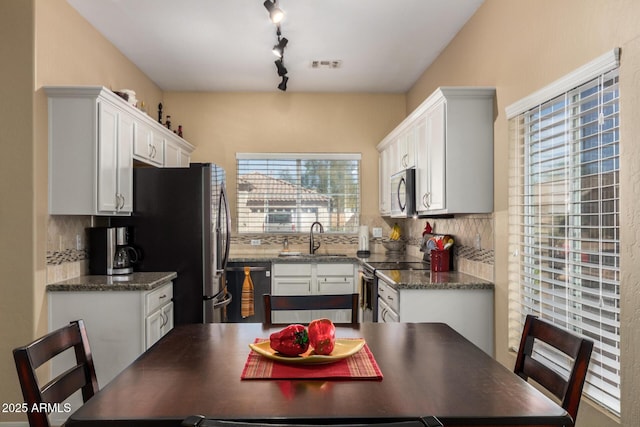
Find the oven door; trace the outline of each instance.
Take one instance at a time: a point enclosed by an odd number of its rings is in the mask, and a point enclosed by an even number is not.
[[[373,271],[370,270],[363,266],[360,270],[360,298],[361,322],[375,322],[377,319],[377,314],[375,313],[377,305],[376,278]]]

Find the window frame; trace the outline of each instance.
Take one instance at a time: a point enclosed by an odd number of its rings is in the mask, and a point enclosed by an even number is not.
[[[312,222],[317,221],[322,222],[325,233],[342,234],[356,234],[360,221],[362,204],[361,197],[362,175],[361,165],[362,155],[358,153],[258,153],[236,153],[236,186],[238,197],[236,205],[237,227],[238,234],[296,234],[307,233]],[[304,184],[303,169],[307,161],[311,162],[336,161],[344,161],[345,172],[354,172],[353,166],[349,166],[349,162],[355,162],[355,182],[350,183],[353,187],[349,193],[317,193]],[[296,204],[283,202],[281,206],[268,208],[269,204],[265,201],[262,206],[255,200],[253,209],[243,205],[241,194],[246,191],[240,189],[242,185],[251,185],[248,180],[248,174],[243,163],[252,162],[258,163],[258,169],[264,171],[264,180],[283,180],[290,188],[286,190],[276,190],[262,189],[262,192],[274,191],[273,195],[279,195],[278,191],[294,191],[296,200]],[[347,225],[347,221],[337,225],[334,216],[344,214],[344,211],[336,212],[333,206],[333,197],[342,195],[351,200],[349,215],[351,224]],[[291,224],[269,225],[266,219],[279,214],[288,214],[293,218]],[[308,195],[314,192],[316,199],[325,198],[325,202],[317,201],[318,206],[303,205],[304,194]],[[265,217],[261,227],[257,218],[261,214]],[[289,180],[281,177],[293,174],[293,179]],[[291,166],[294,161],[297,164],[294,171]],[[259,184],[255,185],[263,185],[269,189],[271,184]],[[282,169],[278,169],[278,163],[283,163]],[[338,177],[341,172],[338,168]]]
[[[528,212],[539,216],[532,221],[526,220],[530,194],[537,194],[539,199],[548,194],[561,194],[565,190],[567,197],[567,208],[585,203],[579,195],[578,201],[571,199],[570,195],[584,192],[583,182],[585,175],[577,171],[584,153],[571,151],[576,144],[572,132],[584,125],[579,119],[583,113],[580,108],[570,104],[574,100],[561,97],[570,97],[596,79],[608,78],[615,72],[617,96],[616,100],[617,138],[615,142],[617,167],[615,174],[619,176],[619,74],[619,49],[615,49],[556,81],[550,85],[511,105],[506,109],[509,126],[510,171],[509,200],[509,270],[509,345],[512,350],[517,351],[525,316],[531,313],[593,340],[595,344],[587,379],[583,392],[612,413],[620,416],[620,336],[619,315],[620,297],[619,250],[619,232],[616,236],[617,275],[614,287],[617,292],[613,308],[601,307],[601,313],[617,315],[617,333],[611,336],[604,321],[596,332],[585,327],[591,320],[583,321],[582,317],[588,318],[589,304],[579,308],[573,305],[586,299],[588,279],[580,277],[580,269],[591,261],[580,257],[574,260],[566,259],[564,269],[566,284],[565,295],[553,296],[554,278],[558,269],[549,263],[557,262],[557,257],[549,252],[552,244],[541,245],[531,252],[532,245],[540,244],[523,241],[537,235],[539,241],[551,235],[542,232],[544,218],[553,215],[536,212]],[[526,151],[535,144],[528,138],[541,135],[543,130],[529,131],[527,119],[535,109],[548,106],[556,100],[564,105],[564,111],[569,111],[566,134],[561,136],[568,164],[557,169],[566,172],[567,188],[546,193],[539,188],[537,193],[527,192],[528,163],[534,154]],[[564,237],[564,244],[577,246],[565,249],[565,256],[588,239],[583,236],[586,225],[581,221],[573,228],[581,233]],[[551,350],[539,347],[538,356],[554,363],[560,373],[566,372],[567,361],[560,358]],[[539,274],[540,285],[537,296],[528,291],[536,287],[527,284],[527,280],[536,280],[530,274]],[[602,261],[607,254],[599,246],[599,269],[613,268]],[[566,218],[584,218],[589,216],[581,209],[578,213],[567,213]],[[602,277],[598,280],[600,291],[612,281]],[[612,352],[607,342],[616,338],[617,349]],[[599,179],[606,175],[606,171],[600,170],[595,174]],[[533,233],[526,233],[527,226],[538,227]],[[617,364],[618,368],[614,376],[608,371]],[[603,184],[599,181],[599,186],[593,187],[602,194]],[[598,116],[599,133],[604,117]],[[620,196],[618,190],[614,202],[619,205]],[[565,230],[571,229],[571,224],[559,227]],[[547,229],[554,229],[555,225],[547,223]],[[620,210],[616,208],[617,217],[619,226]],[[556,308],[552,307],[549,313],[548,306],[556,303]],[[617,382],[614,387],[610,387],[609,381]],[[547,202],[562,206],[562,202]],[[529,279],[523,278],[526,274],[529,269]],[[600,98],[597,106],[604,105]],[[558,283],[559,290],[564,284]]]

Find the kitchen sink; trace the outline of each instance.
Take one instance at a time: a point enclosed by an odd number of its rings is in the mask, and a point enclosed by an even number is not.
[[[278,257],[289,258],[294,258],[292,257],[299,258],[327,258],[325,257],[333,258],[346,257],[346,254],[322,254],[324,253],[309,254],[298,252],[280,252]]]

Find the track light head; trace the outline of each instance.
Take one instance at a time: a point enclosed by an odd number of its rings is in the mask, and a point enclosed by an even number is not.
[[[279,39],[278,44],[274,45],[272,52],[278,57],[281,59],[284,53],[284,50],[288,42],[288,38],[282,37],[284,38]]]
[[[287,74],[288,72],[284,64],[282,59],[277,59],[275,62],[275,64],[277,68],[277,72],[279,76],[283,76]]]
[[[282,76],[282,80],[280,84],[277,87],[278,89],[282,91],[286,91],[287,89],[287,83],[289,78],[285,75],[286,76]]]
[[[272,0],[265,0],[264,5],[268,11],[270,16],[271,21],[275,24],[281,22],[284,17],[284,13],[281,9],[276,6],[276,0],[270,1]]]

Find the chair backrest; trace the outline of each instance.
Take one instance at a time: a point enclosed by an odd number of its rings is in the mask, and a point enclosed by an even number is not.
[[[593,342],[542,320],[532,315],[527,315],[514,370],[519,376],[526,380],[530,378],[544,387],[560,400],[562,406],[569,414],[575,423],[584,383],[587,374],[588,366],[593,347]],[[535,340],[541,341],[560,351],[573,360],[568,378],[565,378],[549,367],[545,365],[538,359],[531,358]]]
[[[83,320],[77,320],[64,327],[50,333],[25,346],[14,349],[13,354],[24,399],[29,409],[27,415],[31,427],[49,427],[48,413],[52,404],[61,403],[80,388],[85,402],[99,390],[93,361]],[[57,355],[71,348],[75,349],[76,365],[45,384],[41,386],[36,375],[36,369]],[[35,406],[38,410],[30,411]]]
[[[264,323],[267,325],[272,325],[272,311],[285,310],[315,310],[338,309],[351,309],[351,321],[348,323],[355,326],[358,322],[358,294],[330,295],[309,295],[301,296],[275,295],[263,294],[265,313],[265,319]]]

